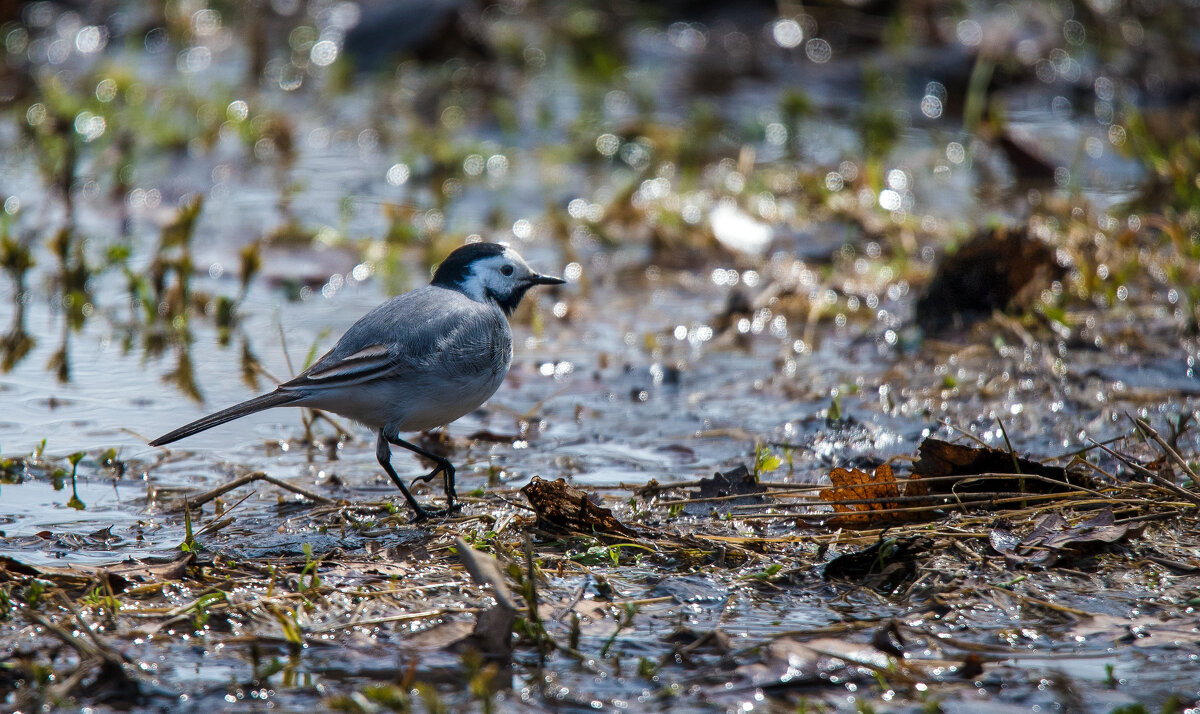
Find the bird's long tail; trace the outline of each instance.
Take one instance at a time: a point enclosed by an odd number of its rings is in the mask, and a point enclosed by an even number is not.
[[[172,431],[150,442],[151,447],[165,445],[227,422],[266,409],[285,405],[299,400],[304,396],[300,393],[278,390],[254,398],[206,416]]]

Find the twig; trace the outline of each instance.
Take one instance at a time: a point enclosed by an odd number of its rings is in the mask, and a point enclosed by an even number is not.
[[[996,421],[1000,429],[1009,453],[1010,458],[1014,469],[1014,473],[1021,474],[1018,458],[1008,435],[1005,427],[1001,419],[997,416]],[[1022,479],[1021,486],[1022,493],[1024,489],[1024,484]]]
[[[1131,418],[1139,429],[1158,443],[1166,455],[1180,467],[1189,477],[1193,484],[1200,483],[1200,479],[1187,463],[1171,445],[1159,435],[1159,434],[1149,423],[1142,419],[1132,417],[1126,413],[1127,418]]]
[[[309,490],[268,475],[264,472],[258,471],[240,477],[192,498],[188,498],[186,504],[180,500],[169,506],[168,511],[175,512],[188,508],[197,508],[210,501],[215,499],[232,490],[256,481],[264,481],[300,495],[312,501],[323,504],[333,504],[333,500]]]
[[[222,519],[215,519],[207,524],[195,533],[194,537],[213,534],[235,522],[236,518],[231,515]]]
[[[480,608],[449,608],[451,609],[433,610],[374,618],[343,623],[317,628],[308,629],[308,634],[321,634],[358,627],[363,627],[389,623],[421,619],[455,613],[474,613],[479,612]]]
[[[1060,461],[1069,457],[1077,457],[1081,454],[1093,450],[1096,446],[1087,446],[1047,458],[1046,462],[1055,462]],[[1111,438],[1099,443],[1106,444],[1111,444],[1127,438],[1123,435]],[[1081,462],[1088,463],[1085,459],[1079,458]]]
[[[989,497],[976,500],[952,501],[940,504],[891,508],[868,511],[806,513],[761,513],[735,514],[735,518],[744,520],[815,518],[857,518],[876,519],[899,513],[917,513],[947,509],[965,510],[969,508],[989,505],[994,506],[1032,501],[1070,501],[1071,506],[1123,503],[1143,503],[1138,500],[1107,498],[1072,501],[1070,500],[1087,494],[1083,490],[1056,494],[983,494],[1003,497]],[[856,501],[836,502],[846,504],[858,502],[871,502],[894,503],[904,498],[919,498],[917,497],[897,497],[890,499],[860,499]],[[804,504],[807,505],[835,505],[834,501],[823,504]],[[929,497],[918,497],[924,499]]]
[[[950,423],[948,420],[940,419],[939,423],[965,437],[974,441],[984,448],[989,449],[995,448],[978,437],[965,430]]]
[[[1093,443],[1136,472],[1151,479],[1157,484],[1196,505],[1200,507],[1200,496],[1182,488],[1160,474],[1144,467],[1124,455],[1117,452],[1104,445],[1089,439]]]
[[[1068,487],[1073,490],[1049,495],[1063,495],[1076,491],[1083,491],[1099,498],[1110,498],[1104,494],[1081,485],[1035,474],[980,473],[980,474],[925,477],[894,482],[895,486],[911,484],[928,484],[942,482],[967,483],[977,480],[1014,480],[1039,481],[1061,487]],[[935,493],[919,496],[893,496],[868,499],[818,500],[807,501],[802,505],[819,506],[839,504],[869,504],[918,501],[950,498],[978,500],[1012,495],[1019,492],[965,492],[961,493]],[[737,494],[725,496],[699,497],[656,502],[655,506],[671,506],[698,503],[728,501],[763,496],[805,498],[809,496],[793,495],[785,491],[768,491],[757,493]],[[787,491],[841,490],[848,487],[828,484],[798,486]],[[737,508],[750,508],[761,504],[733,506]],[[780,506],[792,504],[775,504]]]
[[[1024,602],[1047,608],[1056,611],[1076,615],[1089,617],[1093,617],[1097,614],[1058,604],[1013,591],[997,585],[988,585],[992,589],[1005,594]]]
[[[334,419],[326,412],[318,409],[317,409],[309,409],[313,417],[314,422],[319,419],[324,421],[335,429],[340,437],[350,440],[354,440],[354,435]]]

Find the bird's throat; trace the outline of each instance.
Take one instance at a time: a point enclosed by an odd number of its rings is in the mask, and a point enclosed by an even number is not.
[[[484,291],[487,298],[497,304],[505,314],[507,316],[511,316],[520,303],[529,287],[520,287],[515,289],[507,295],[502,295],[489,288]]]

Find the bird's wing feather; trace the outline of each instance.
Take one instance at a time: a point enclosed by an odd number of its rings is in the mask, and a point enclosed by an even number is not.
[[[304,373],[308,380],[323,381],[339,378],[352,378],[363,374],[377,372],[391,363],[389,345],[381,343],[369,346],[342,358],[319,362]]]
[[[505,321],[502,316],[454,291],[428,286],[396,297],[373,310],[353,325],[333,348],[303,373],[279,386],[288,390],[321,390],[354,385],[398,374],[432,373],[454,364],[454,369],[468,372],[496,368],[496,355],[502,347],[507,355],[510,345],[494,345],[494,330],[487,329],[491,320]],[[420,320],[412,319],[417,315],[425,316]]]

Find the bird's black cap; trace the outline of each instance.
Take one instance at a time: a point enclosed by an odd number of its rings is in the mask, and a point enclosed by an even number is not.
[[[475,261],[502,254],[506,247],[497,243],[477,242],[462,246],[454,250],[440,263],[431,280],[431,284],[451,288],[463,283],[470,274],[470,267]]]

